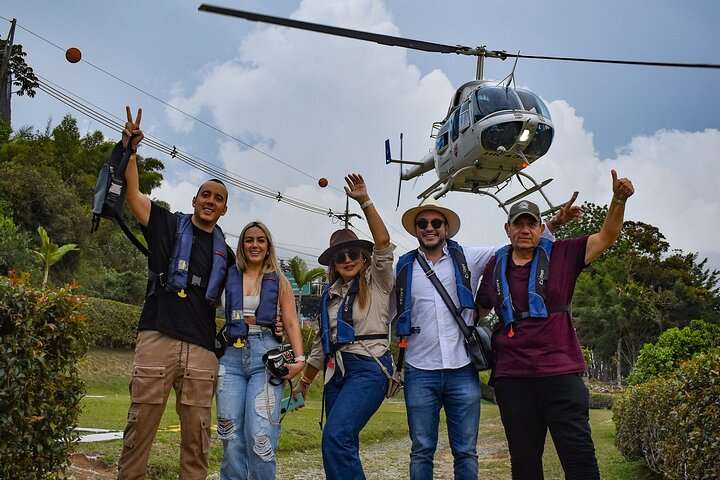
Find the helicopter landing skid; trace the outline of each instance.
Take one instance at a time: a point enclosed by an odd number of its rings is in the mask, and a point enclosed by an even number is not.
[[[542,212],[541,216],[549,215],[560,209],[563,205],[555,206],[542,189],[554,179],[551,178],[539,183],[531,176],[526,173],[521,171],[516,173],[515,176],[527,178],[533,185],[520,193],[504,201],[494,194],[480,189],[477,187],[461,187],[453,189],[454,182],[460,174],[467,170],[475,168],[474,166],[468,166],[458,170],[444,181],[439,180],[433,184],[418,196],[419,199],[425,199],[431,195],[437,200],[452,190],[456,191],[474,193],[491,197],[498,203],[498,206],[508,213],[508,206],[533,193],[539,192],[542,196],[549,208]]]

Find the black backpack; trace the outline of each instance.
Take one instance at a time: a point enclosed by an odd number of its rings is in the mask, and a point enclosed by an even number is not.
[[[98,175],[94,194],[91,233],[95,232],[99,227],[101,217],[115,220],[129,239],[145,256],[149,256],[149,251],[130,230],[123,221],[122,214],[126,189],[125,171],[133,149],[123,147],[122,142],[118,142],[113,149],[108,160],[101,169]]]

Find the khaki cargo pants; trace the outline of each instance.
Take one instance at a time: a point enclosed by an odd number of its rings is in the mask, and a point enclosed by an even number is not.
[[[125,480],[145,479],[149,456],[171,388],[176,391],[176,411],[180,418],[181,433],[180,480],[205,480],[207,475],[210,437],[212,400],[217,374],[218,362],[214,353],[202,347],[175,339],[156,331],[140,331],[137,338],[130,389],[132,403],[129,409],[127,426],[124,431],[123,450],[118,463],[118,479]]]

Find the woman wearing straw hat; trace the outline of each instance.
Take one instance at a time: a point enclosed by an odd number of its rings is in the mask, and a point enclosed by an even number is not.
[[[347,195],[358,202],[366,217],[374,242],[359,239],[350,229],[341,229],[332,234],[329,247],[319,257],[319,263],[328,266],[328,276],[331,286],[324,292],[321,310],[321,324],[299,384],[292,395],[302,392],[304,397],[317,372],[324,369],[324,407],[326,414],[326,422],[322,437],[323,464],[327,479],[365,479],[359,455],[359,433],[381,404],[385,395],[387,379],[376,358],[392,373],[392,360],[388,349],[389,313],[389,296],[393,286],[393,250],[387,229],[369,197],[363,178],[360,174],[350,174],[345,177]]]

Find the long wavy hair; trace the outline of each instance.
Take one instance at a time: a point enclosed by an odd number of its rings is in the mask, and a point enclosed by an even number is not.
[[[372,258],[371,253],[367,250],[361,248],[361,252],[363,260],[363,265],[358,273],[359,285],[358,301],[360,306],[364,308],[367,304],[368,300],[369,292],[368,284],[365,273],[369,266]],[[331,285],[339,278],[342,278],[338,272],[332,259],[328,268],[328,279]]]

